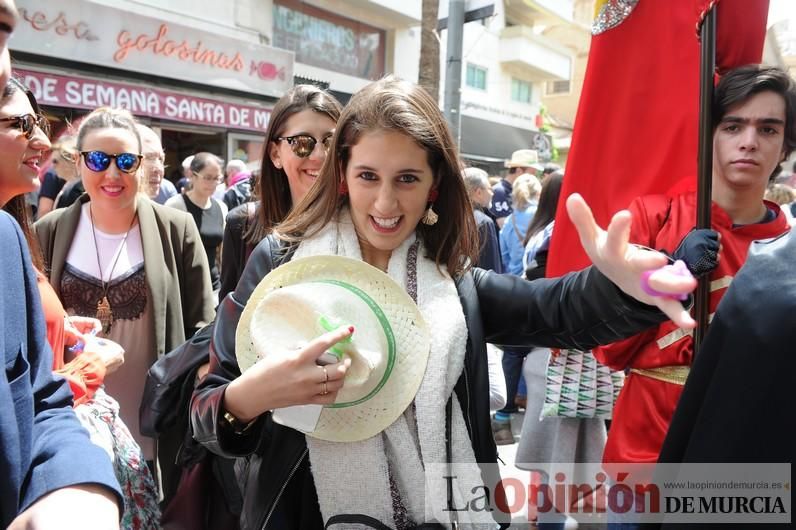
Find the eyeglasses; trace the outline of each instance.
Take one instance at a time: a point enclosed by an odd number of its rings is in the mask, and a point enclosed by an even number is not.
[[[277,137],[276,141],[287,141],[295,155],[300,158],[307,158],[312,154],[318,141],[313,136],[301,134],[287,137]],[[332,136],[330,135],[322,139],[321,143],[325,151],[328,151],[331,141]]]
[[[49,136],[50,130],[49,121],[42,115],[24,114],[15,116],[0,118],[0,122],[10,122],[15,127],[19,129],[28,140],[32,139],[35,132],[35,128],[38,126],[41,131],[47,136]]]
[[[163,153],[152,152],[143,154],[143,158],[144,162],[158,164],[163,164],[165,160]]]
[[[209,182],[222,182],[224,179],[223,175],[214,176],[208,175],[203,175],[200,173],[193,171],[193,175],[202,180]]]
[[[142,159],[142,155],[130,153],[110,154],[98,150],[96,151],[88,151],[79,153],[83,156],[86,165],[91,171],[96,172],[106,171],[109,167],[112,159],[116,166],[121,172],[128,173],[134,173],[140,165]]]

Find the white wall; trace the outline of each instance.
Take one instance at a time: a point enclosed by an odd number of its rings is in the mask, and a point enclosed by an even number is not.
[[[536,130],[534,120],[539,108],[540,95],[543,88],[542,83],[532,83],[532,99],[530,104],[511,101],[511,81],[513,77],[530,82],[521,72],[511,73],[499,63],[500,33],[505,25],[505,18],[502,7],[502,2],[497,1],[495,6],[497,14],[484,25],[479,22],[472,22],[465,24],[462,55],[461,104],[461,112],[465,115],[530,130]],[[487,69],[486,91],[466,86],[466,73],[468,62]],[[447,41],[447,31],[443,31],[441,37],[441,107],[443,105]]]
[[[177,23],[228,36],[232,38],[262,44],[269,44],[272,25],[271,18],[271,0],[94,0],[89,3],[100,4],[135,13]]]

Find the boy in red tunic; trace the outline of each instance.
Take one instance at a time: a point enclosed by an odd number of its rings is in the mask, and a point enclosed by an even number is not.
[[[714,119],[712,212],[711,219],[712,229],[720,235],[721,250],[715,263],[715,234],[708,230],[692,231],[696,217],[696,193],[687,193],[673,197],[649,196],[636,199],[629,208],[634,215],[630,240],[635,243],[672,252],[674,257],[684,259],[695,275],[715,267],[710,274],[711,287],[710,310],[711,316],[735,274],[743,266],[751,241],[777,236],[788,230],[786,218],[777,205],[762,200],[767,184],[779,171],[779,165],[796,147],[795,117],[796,109],[796,91],[793,80],[780,69],[746,66],[731,71],[721,79],[714,92]],[[615,369],[630,368],[630,372],[616,404],[603,462],[656,462],[693,358],[692,334],[667,322],[658,328],[593,351],[599,360]]]

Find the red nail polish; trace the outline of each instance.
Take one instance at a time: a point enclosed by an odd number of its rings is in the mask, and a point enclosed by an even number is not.
[[[354,326],[349,326],[349,328],[348,329],[351,334],[353,334],[355,330]]]

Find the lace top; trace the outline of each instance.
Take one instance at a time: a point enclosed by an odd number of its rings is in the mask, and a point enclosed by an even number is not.
[[[133,320],[140,318],[144,311],[147,301],[147,286],[143,262],[109,282],[107,294],[114,320]],[[65,309],[71,314],[94,316],[97,312],[97,305],[103,296],[103,286],[99,279],[79,270],[67,263],[61,279],[61,296]]]

